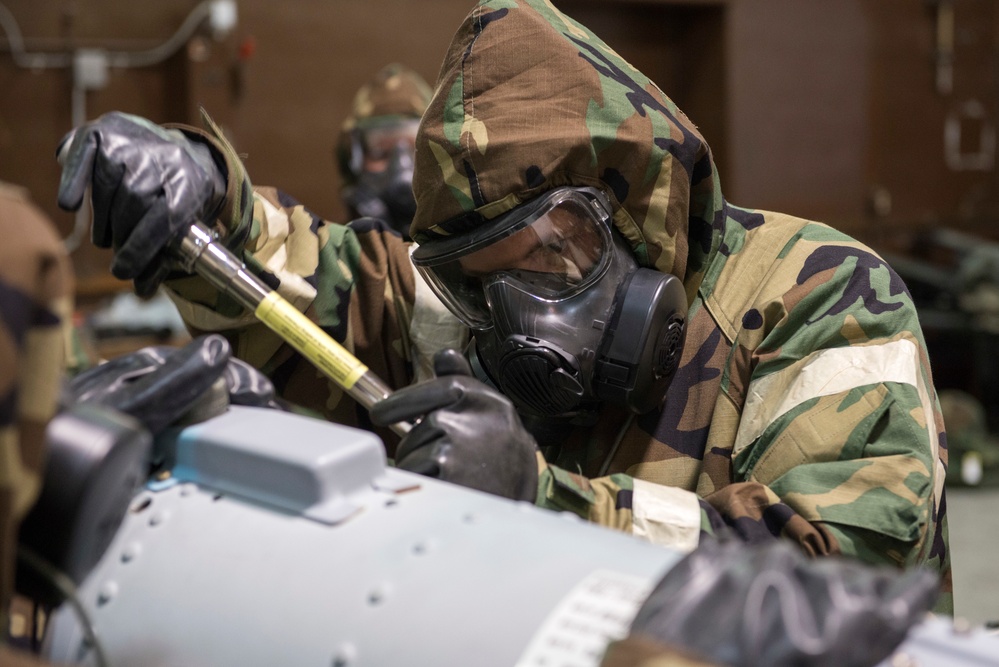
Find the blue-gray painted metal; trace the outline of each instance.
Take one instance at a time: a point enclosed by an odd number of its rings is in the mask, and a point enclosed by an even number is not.
[[[369,665],[516,665],[538,631],[583,580],[597,572],[612,572],[650,587],[680,557],[675,552],[579,520],[385,467],[381,443],[369,433],[279,412],[234,407],[226,414],[159,441],[160,454],[175,464],[172,479],[152,484],[135,498],[132,509],[104,557],[79,590],[112,667],[259,665],[358,667]],[[935,617],[915,628],[893,657],[882,665],[949,665],[972,667],[999,664],[999,638],[980,632],[956,632],[950,620]],[[44,652],[53,661],[91,664],[93,659],[71,610],[63,608],[51,618]]]
[[[962,621],[939,616],[931,618],[912,629],[907,639],[896,651],[892,658],[881,663],[880,667],[996,667],[999,663],[999,636],[982,628],[970,628]]]
[[[547,616],[576,585],[596,570],[612,571],[653,582],[679,558],[676,553],[576,519],[396,470],[369,466],[372,447],[379,457],[383,445],[368,433],[274,411],[232,408],[228,413],[180,434],[176,453],[178,482],[142,492],[102,561],[79,590],[112,665],[242,665],[513,665]],[[52,618],[47,654],[54,661],[90,660],[72,614],[62,609]],[[339,499],[357,509],[349,518],[333,525],[310,519],[308,510]],[[343,479],[327,465],[334,459],[354,471]],[[384,490],[392,487],[419,487],[402,493]],[[267,477],[270,464],[281,474]]]

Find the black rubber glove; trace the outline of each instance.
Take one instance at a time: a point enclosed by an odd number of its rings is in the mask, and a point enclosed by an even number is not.
[[[206,401],[213,401],[217,406],[207,408],[205,416],[222,411],[229,404],[275,407],[273,386],[266,377],[244,362],[231,358],[231,347],[221,335],[213,334],[197,338],[182,348],[150,347],[118,357],[73,377],[63,392],[62,402],[65,407],[80,402],[94,402],[133,416],[155,435]],[[217,382],[224,382],[226,390],[220,398],[210,391]]]
[[[473,377],[467,361],[457,350],[439,351],[434,358],[435,379],[401,389],[372,407],[370,415],[375,425],[386,426],[398,422],[422,419],[401,441],[396,454],[396,467],[512,499],[534,501],[537,492],[538,478],[535,440],[524,428],[511,402],[505,397]]]
[[[226,180],[207,146],[189,140],[179,130],[168,130],[137,116],[112,112],[76,129],[64,138],[59,150],[63,167],[58,198],[59,206],[70,211],[81,207],[87,186],[91,186],[93,209],[93,242],[100,247],[113,247],[115,252],[111,268],[117,278],[135,281],[135,292],[141,296],[149,296],[170,271],[169,265],[158,256],[167,244],[195,221],[211,222],[226,197]]]
[[[231,357],[226,366],[223,374],[226,384],[230,403],[236,405],[259,407],[280,408],[275,398],[275,389],[270,379],[254,367],[241,359]]]
[[[642,606],[632,624],[631,633],[668,645],[683,647],[718,664],[737,666],[813,666],[874,665],[890,655],[905,637],[910,627],[922,619],[932,606],[938,594],[937,575],[926,569],[901,570],[886,566],[874,567],[851,559],[836,557],[809,559],[796,546],[782,540],[754,546],[734,541],[709,540],[689,554],[664,576]]]

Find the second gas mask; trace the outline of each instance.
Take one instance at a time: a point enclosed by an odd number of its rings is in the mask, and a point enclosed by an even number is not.
[[[355,180],[343,192],[344,201],[352,210],[352,214],[380,219],[408,239],[409,228],[416,210],[416,202],[412,187],[414,164],[414,142],[418,119],[389,120],[361,128],[355,128],[351,138],[351,153],[348,166]]]
[[[538,417],[566,417],[593,409],[604,401],[622,405],[641,415],[660,406],[678,365],[683,344],[687,305],[682,283],[672,275],[638,267],[629,246],[610,226],[610,206],[600,191],[591,188],[558,188],[469,233],[425,243],[412,254],[414,263],[447,306],[474,331],[473,365],[485,370],[492,382],[525,414]]]

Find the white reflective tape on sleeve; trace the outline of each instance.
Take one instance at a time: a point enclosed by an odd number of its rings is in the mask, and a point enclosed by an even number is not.
[[[879,345],[855,346],[820,350],[777,372],[752,382],[749,386],[740,426],[734,445],[733,457],[754,442],[775,421],[794,408],[811,399],[841,393],[860,387],[888,382],[907,384],[916,388],[927,424],[927,433],[936,467],[933,472],[936,497],[939,501],[945,474],[939,459],[939,444],[938,429],[934,419],[934,405],[921,371],[919,350],[913,341],[901,339]]]
[[[750,383],[733,454],[737,454],[761,435],[763,431],[788,411],[809,400],[850,390],[859,387],[887,382],[896,382],[918,386],[919,364],[917,347],[909,340],[899,340],[881,345],[846,347],[820,350],[777,372]]]
[[[463,352],[468,341],[469,333],[467,328],[450,312],[433,292],[419,271],[414,268],[415,292],[415,300],[409,334],[413,352],[414,383],[433,378],[432,358],[436,351],[446,348],[453,348]],[[417,246],[413,244],[410,248],[410,255]]]
[[[633,534],[644,538],[653,543],[673,547],[684,552],[691,551],[697,546],[701,527],[701,515],[699,502],[695,493],[679,488],[651,483],[635,478],[632,504],[633,524]]]

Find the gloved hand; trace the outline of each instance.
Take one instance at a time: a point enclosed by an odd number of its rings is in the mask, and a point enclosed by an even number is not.
[[[228,404],[275,407],[273,384],[258,371],[241,360],[233,359],[228,341],[220,335],[213,334],[197,338],[181,348],[150,347],[118,357],[77,375],[67,385],[60,400],[64,407],[81,402],[94,402],[136,417],[151,433],[156,434],[207,401],[213,401],[214,405],[204,407],[205,417],[225,409]],[[209,392],[218,381],[225,385],[225,392]]]
[[[512,499],[534,501],[537,492],[538,478],[535,440],[524,428],[510,400],[473,377],[467,360],[455,349],[439,351],[434,358],[435,379],[401,389],[372,407],[370,415],[375,425],[386,426],[397,422],[423,419],[402,439],[396,454],[396,467]]]
[[[815,666],[874,665],[890,655],[904,638],[908,630],[930,610],[938,592],[937,575],[926,569],[900,570],[887,566],[875,567],[852,559],[833,557],[809,559],[795,546],[782,540],[751,546],[735,541],[708,540],[684,558],[663,577],[641,607],[631,627],[631,636],[685,649],[718,664],[737,666]],[[612,666],[613,645],[603,664]]]
[[[112,273],[120,279],[134,279],[136,294],[150,296],[171,269],[158,255],[174,237],[199,219],[210,223],[225,200],[226,180],[207,146],[190,140],[177,130],[168,130],[137,116],[112,112],[74,130],[63,139],[59,151],[63,167],[58,196],[58,205],[67,210],[76,210],[81,206],[87,186],[92,186],[93,218],[92,240],[99,247],[113,247],[115,252],[111,267]]]

